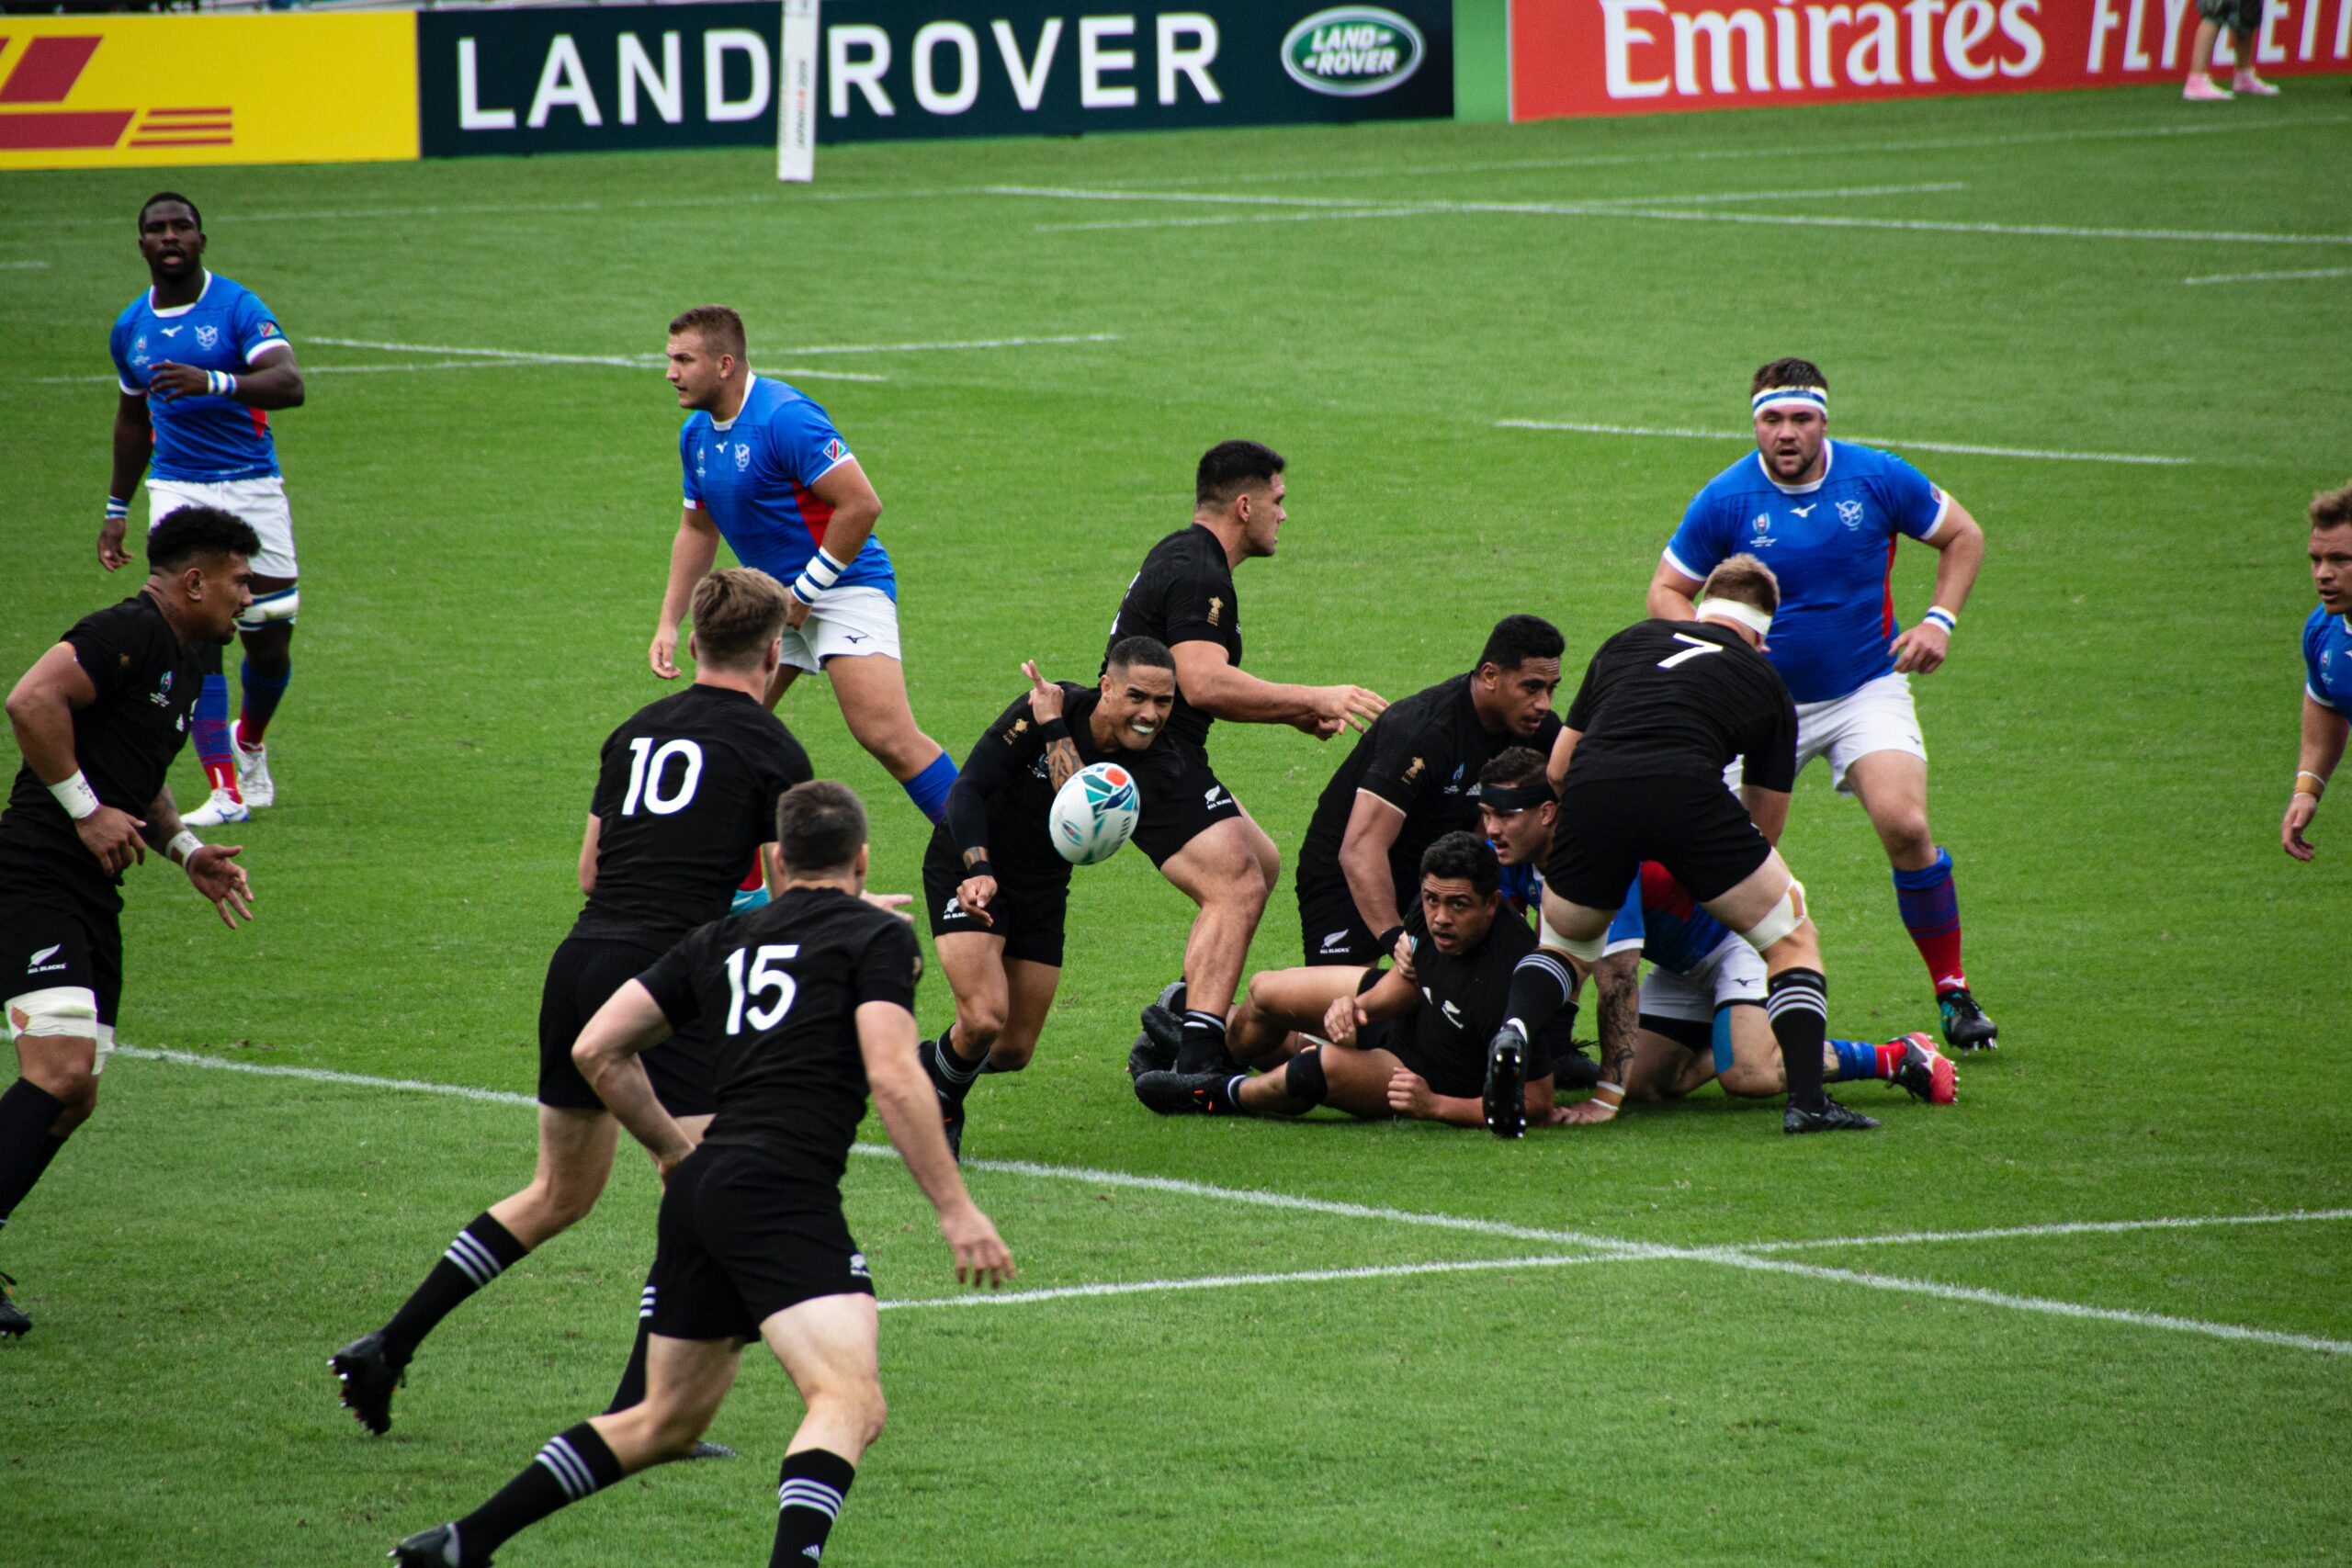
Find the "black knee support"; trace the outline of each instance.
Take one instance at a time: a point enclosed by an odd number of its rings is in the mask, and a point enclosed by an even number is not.
[[[1284,1091],[1287,1097],[1317,1105],[1322,1104],[1328,1094],[1328,1082],[1320,1056],[1320,1046],[1310,1046],[1290,1059],[1286,1068]]]

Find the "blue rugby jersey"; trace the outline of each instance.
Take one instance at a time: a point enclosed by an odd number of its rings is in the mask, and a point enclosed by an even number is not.
[[[1607,934],[1607,951],[1613,953],[1639,944],[1645,959],[1677,975],[1689,975],[1732,933],[1726,926],[1704,910],[1661,864],[1645,861]]]
[[[2341,714],[2352,715],[2352,615],[2330,615],[2324,606],[2315,607],[2304,625],[2301,645],[2306,670],[2305,694],[2312,700]]]
[[[690,414],[681,431],[680,444],[684,504],[706,512],[740,560],[790,585],[821,545],[833,511],[808,488],[853,456],[822,407],[786,382],[755,375],[750,378],[744,401],[734,418],[721,424],[704,410]],[[872,535],[833,586],[876,588],[895,600],[895,572],[879,539]]]
[[[1925,541],[1943,524],[1948,503],[1942,492],[1900,457],[1850,443],[1826,440],[1824,475],[1806,486],[1783,486],[1770,477],[1759,452],[1750,452],[1720,474],[1695,496],[1663,557],[1668,566],[1700,581],[1732,554],[1750,553],[1773,569],[1782,594],[1766,652],[1799,704],[1841,698],[1894,668],[1889,647],[1897,631],[1890,578],[1898,534]]]
[[[289,346],[273,313],[256,296],[227,277],[209,272],[198,299],[187,306],[157,308],[149,288],[120,313],[110,333],[109,347],[123,393],[146,397],[153,369],[165,362],[242,376],[257,367],[263,356]],[[221,396],[201,395],[149,398],[149,412],[154,442],[150,466],[153,477],[193,484],[276,476],[280,472],[266,412]]]

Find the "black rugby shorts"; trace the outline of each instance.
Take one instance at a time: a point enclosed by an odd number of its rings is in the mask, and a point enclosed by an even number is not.
[[[646,1289],[650,1332],[668,1337],[696,1340],[758,1337],[760,1325],[776,1313],[820,1296],[875,1292],[865,1258],[848,1230],[837,1190],[793,1179],[756,1148],[703,1144],[670,1175],[659,1213],[657,1254]]]
[[[590,1019],[621,987],[649,968],[662,955],[631,942],[572,936],[561,942],[550,959],[544,983],[538,1020],[539,1063],[537,1098],[541,1104],[566,1109],[603,1111],[607,1107],[573,1065],[572,1047]],[[639,1055],[661,1105],[674,1118],[715,1113],[714,1054],[698,1021]]]
[[[1063,964],[1069,869],[1065,863],[1057,876],[1053,869],[1012,860],[991,860],[992,873],[998,885],[985,920],[967,913],[956,895],[965,876],[959,852],[935,839],[923,860],[923,885],[933,937],[970,933],[998,936],[1005,941],[1004,957],[1058,967]]]
[[[1546,887],[1588,908],[1612,910],[1622,906],[1643,861],[1657,860],[1701,904],[1721,896],[1765,863],[1772,848],[1749,818],[1743,804],[1717,779],[1678,776],[1578,781],[1572,773],[1563,790],[1545,880]]]

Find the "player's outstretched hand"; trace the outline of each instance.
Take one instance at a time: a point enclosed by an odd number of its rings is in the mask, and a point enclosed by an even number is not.
[[[1016,1272],[1013,1258],[987,1216],[968,1201],[941,1216],[941,1229],[954,1254],[957,1282],[995,1288],[1012,1279]]]
[[[910,912],[911,896],[904,894],[877,893],[867,891],[861,894],[862,900],[876,908],[897,916],[911,924],[912,917]]]
[[[1894,639],[1890,649],[1895,659],[1894,672],[1928,674],[1939,668],[1949,655],[1950,637],[1940,626],[1923,623],[1905,631]]]
[[[1318,716],[1326,721],[1338,720],[1341,726],[1351,726],[1361,732],[1387,707],[1386,700],[1375,693],[1359,686],[1344,684],[1318,689],[1317,709]]]
[[[1032,682],[1030,703],[1033,714],[1041,725],[1063,716],[1066,694],[1059,685],[1042,677],[1035,660],[1023,661],[1021,670]]]
[[[662,680],[676,680],[681,672],[673,660],[679,636],[676,626],[659,626],[649,649],[649,662],[653,673]]]
[[[967,877],[958,886],[957,895],[958,905],[967,915],[980,919],[989,926],[993,925],[992,916],[988,913],[987,906],[996,894],[998,885],[992,875]]]
[[[1573,1105],[1563,1107],[1555,1107],[1546,1121],[1547,1124],[1565,1125],[1596,1125],[1613,1120],[1616,1113],[1615,1109],[1603,1104],[1596,1098],[1589,1098]]]
[[[1392,1110],[1400,1115],[1427,1119],[1434,1118],[1438,1111],[1437,1099],[1425,1078],[1401,1066],[1392,1076],[1387,1088],[1387,1100]]]
[[[204,394],[209,390],[209,382],[205,370],[166,360],[157,365],[151,377],[149,391],[169,401],[180,397]]]
[[[214,906],[230,930],[237,929],[240,919],[250,920],[254,918],[249,877],[233,858],[242,852],[242,846],[206,844],[188,856],[185,868],[194,887]]]
[[[1324,1037],[1337,1045],[1352,1046],[1358,1031],[1367,1021],[1357,999],[1351,996],[1335,999],[1328,1010],[1324,1021]]]
[[[103,521],[97,542],[98,558],[103,568],[111,573],[129,562],[130,558],[124,545],[126,524],[122,519],[107,518]]]
[[[119,873],[143,861],[144,844],[140,835],[145,821],[116,808],[101,805],[96,811],[75,821],[76,831],[85,845],[109,874]]]
[[[2318,801],[2312,795],[2296,792],[2291,797],[2281,825],[2281,843],[2286,852],[2299,861],[2309,862],[2314,858],[2315,849],[2306,840],[2304,831],[2314,817]]]

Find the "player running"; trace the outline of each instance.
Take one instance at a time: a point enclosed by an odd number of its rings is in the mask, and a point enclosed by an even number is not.
[[[1646,604],[1655,617],[1690,620],[1702,579],[1736,551],[1770,562],[1785,594],[1768,656],[1799,705],[1798,769],[1826,755],[1836,791],[1859,797],[1890,859],[1901,919],[1925,962],[1937,996],[1946,1041],[1956,1051],[1995,1047],[1998,1031],[1971,993],[1962,963],[1962,931],[1950,852],[1934,841],[1927,814],[1928,761],[1910,688],[1910,675],[1931,673],[1945,662],[1956,620],[1984,564],[1984,531],[1963,507],[1897,456],[1826,438],[1826,378],[1808,360],[1782,357],[1756,371],[1750,395],[1758,453],[1734,463],[1693,498],[1653,578]],[[1932,603],[1919,625],[1896,635],[1890,574],[1899,539],[1918,540],[1939,554]]]
[[[192,828],[240,821],[276,800],[264,736],[290,681],[290,643],[300,603],[295,542],[268,412],[301,406],[307,395],[301,371],[275,315],[255,295],[202,265],[207,243],[196,204],[175,192],[151,197],[138,215],[139,247],[151,273],[152,286],[117,318],[108,341],[120,390],[113,430],[111,482],[97,547],[100,563],[111,573],[130,559],[124,544],[131,496],[145,474],[151,530],[182,506],[214,507],[247,521],[262,541],[251,562],[253,603],[237,623],[243,647],[241,714],[231,737],[226,681],[219,650],[208,644],[194,721],[194,740],[211,794],[182,819]]]
[[[1108,761],[1126,771],[1137,787],[1140,809],[1135,841],[1157,863],[1182,847],[1174,804],[1183,784],[1182,767],[1164,736],[1177,685],[1173,658],[1164,644],[1137,636],[1114,644],[1098,687],[1046,682],[1033,661],[1023,665],[1033,687],[992,722],[967,755],[923,862],[923,880],[936,950],[955,998],[955,1020],[937,1039],[922,1042],[921,1057],[937,1092],[949,1145],[959,1156],[965,1099],[981,1072],[1018,1072],[1030,1062],[1060,979],[1071,865],[1049,841],[1050,807],[1063,784],[1084,767]]]
[[[356,1338],[331,1358],[345,1404],[372,1434],[389,1430],[390,1397],[425,1336],[464,1300],[591,1212],[609,1177],[617,1129],[602,1099],[574,1067],[571,1050],[586,1022],[611,996],[696,926],[726,915],[743,866],[772,838],[777,800],[813,773],[806,752],[759,703],[780,664],[786,604],[784,588],[764,572],[738,567],[701,579],[692,597],[694,683],[639,710],[606,738],[578,865],[586,905],[548,964],[539,1010],[538,1153],[532,1182],[469,1222],[385,1326]],[[712,1043],[707,1032],[691,1032],[648,1050],[642,1061],[667,1114],[698,1133],[714,1111]],[[643,1337],[613,1407],[635,1404],[643,1385]]]
[[[1280,872],[1276,845],[1216,776],[1205,743],[1214,721],[1287,724],[1321,739],[1369,725],[1388,705],[1377,694],[1353,684],[1316,687],[1270,682],[1244,671],[1235,569],[1245,559],[1273,555],[1285,513],[1284,457],[1260,443],[1230,439],[1208,449],[1196,467],[1195,508],[1191,525],[1163,537],[1150,549],[1122,599],[1109,641],[1145,635],[1168,646],[1175,660],[1178,693],[1169,728],[1185,775],[1170,832],[1182,846],[1160,864],[1163,875],[1200,907],[1185,946],[1183,980],[1162,993],[1161,1004],[1181,1014],[1180,1071],[1205,1071],[1227,1062],[1226,1021],[1257,926]]]
[[[2309,558],[2320,603],[2304,623],[2302,645],[2306,671],[2297,773],[2281,827],[2282,848],[2296,860],[2310,861],[2316,852],[2304,837],[2352,731],[2352,482],[2339,489],[2316,494],[2311,504]]]
[[[956,770],[942,748],[917,727],[910,707],[901,658],[894,570],[874,531],[882,505],[862,468],[819,404],[782,381],[751,373],[743,321],[732,309],[713,304],[686,310],[669,324],[667,378],[688,414],[679,436],[684,503],[649,660],[657,677],[674,680],[678,631],[695,583],[710,570],[722,536],[743,564],[763,570],[790,587],[782,665],[762,697],[771,710],[800,673],[823,671],[853,737],[889,772],[931,822],[940,821]]]
[[[211,507],[181,507],[146,537],[150,576],[138,594],[80,620],[15,684],[5,704],[22,761],[0,822],[0,991],[20,1074],[0,1098],[0,1227],[35,1185],[71,1134],[95,1112],[99,1077],[112,1050],[122,984],[121,874],[151,847],[175,862],[232,929],[252,915],[250,887],[235,846],[203,845],[177,814],[166,776],[186,738],[204,666],[203,649],[226,644],[252,601],[250,561],[262,544],[247,523]],[[0,1336],[22,1336],[32,1325],[0,1277]]]
[[[1767,971],[1754,949],[1709,914],[1656,862],[1645,862],[1609,930],[1604,955],[1592,970],[1602,1060],[1600,1073],[1636,1102],[1686,1095],[1719,1075],[1725,1093],[1743,1098],[1772,1098],[1786,1092],[1785,1076],[1766,1015]],[[1541,754],[1516,747],[1494,759],[1481,774],[1483,826],[1502,863],[1505,901],[1523,909],[1541,904],[1539,867],[1549,855],[1557,808]],[[1956,1095],[1956,1066],[1920,1033],[1883,1044],[1832,1039],[1824,1043],[1826,1081],[1874,1078],[1894,1082],[1930,1103],[1951,1104]],[[1612,1113],[1588,1100],[1569,1109],[1560,1120],[1572,1124],[1608,1120]],[[1644,958],[1654,965],[1646,980],[1639,973]]]
[[[1325,964],[1255,975],[1234,1026],[1234,1049],[1260,1075],[1145,1071],[1135,1078],[1137,1099],[1160,1114],[1189,1113],[1297,1116],[1325,1103],[1360,1118],[1413,1117],[1475,1128],[1485,1121],[1486,1042],[1502,1020],[1513,967],[1537,945],[1524,923],[1507,915],[1498,894],[1499,867],[1492,849],[1472,832],[1442,835],[1421,856],[1419,897],[1404,930],[1412,959],[1385,972]],[[1522,1124],[1555,1121],[1553,1060],[1573,1055],[1566,1017],[1537,1029],[1524,1055]]]
[[[1365,966],[1393,951],[1408,909],[1417,902],[1421,853],[1445,833],[1477,828],[1480,773],[1489,759],[1505,747],[1532,744],[1548,754],[1561,727],[1551,707],[1560,678],[1564,640],[1555,626],[1533,615],[1513,615],[1496,624],[1475,668],[1389,705],[1374,723],[1321,793],[1301,848],[1296,880],[1305,963]]]
[[[1773,573],[1753,556],[1736,555],[1718,565],[1704,582],[1695,624],[1652,618],[1616,633],[1592,657],[1549,766],[1562,782],[1542,903],[1544,945],[1513,971],[1505,1021],[1490,1042],[1486,1100],[1489,1129],[1514,1138],[1524,1129],[1516,1112],[1531,1042],[1562,1012],[1573,1017],[1577,982],[1605,953],[1607,928],[1644,861],[1657,860],[1710,912],[1762,954],[1768,971],[1767,1010],[1786,1066],[1789,1089],[1783,1129],[1790,1134],[1873,1128],[1877,1122],[1836,1102],[1822,1089],[1826,996],[1816,932],[1806,913],[1804,892],[1774,846],[1785,818],[1795,772],[1796,714],[1786,686],[1761,653],[1780,597]],[[1597,1085],[1591,1115],[1613,1115],[1626,1094],[1621,1079]],[[1743,758],[1745,809],[1722,785],[1723,771]]]
[[[844,785],[819,781],[788,791],[776,808],[782,886],[768,907],[696,929],[598,1010],[573,1051],[578,1066],[654,1157],[664,1179],[656,1262],[645,1295],[653,1335],[644,1401],[574,1426],[550,1440],[528,1467],[470,1515],[403,1539],[390,1555],[405,1568],[480,1568],[519,1530],[639,1471],[684,1455],[708,1424],[733,1382],[745,1342],[763,1339],[797,1387],[807,1409],[782,1463],[773,1565],[818,1562],[863,1453],[884,1425],[876,1308],[869,1269],[842,1214],[840,1180],[870,1091],[888,1134],[938,1216],[960,1280],[998,1284],[1014,1275],[1012,1256],[967,1192],[945,1145],[916,1051],[917,942],[904,921],[861,900],[868,863],[864,808]],[[639,1056],[673,1032],[700,1023],[716,1042],[718,1114],[699,1139],[665,1111]]]

